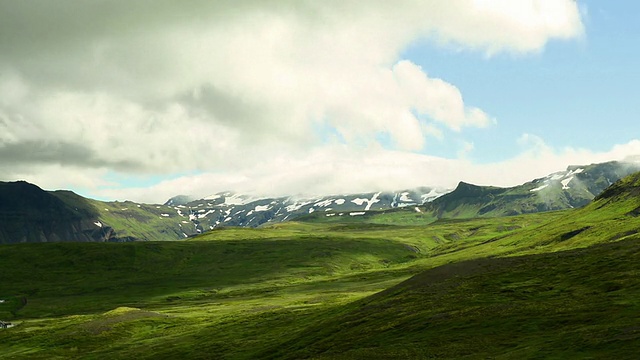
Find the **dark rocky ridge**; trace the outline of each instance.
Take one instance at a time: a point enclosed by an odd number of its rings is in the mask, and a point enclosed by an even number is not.
[[[50,192],[45,191],[35,185],[23,181],[0,183],[0,243],[23,242],[98,241],[111,241],[116,237],[112,228],[105,226],[99,227],[95,225],[98,214],[96,210],[81,197],[68,191]],[[75,197],[75,202],[65,202],[61,197],[69,199]]]

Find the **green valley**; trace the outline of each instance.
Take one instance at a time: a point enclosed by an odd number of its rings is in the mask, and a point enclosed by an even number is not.
[[[346,218],[349,222],[285,222],[257,229],[223,227],[184,241],[109,243],[69,243],[13,244],[0,246],[0,319],[17,325],[0,331],[0,356],[20,359],[83,358],[192,358],[196,359],[315,358],[327,359],[418,358],[629,357],[640,350],[639,309],[640,173],[617,182],[584,208],[504,217],[442,220],[420,224],[415,217],[409,221],[393,212]]]

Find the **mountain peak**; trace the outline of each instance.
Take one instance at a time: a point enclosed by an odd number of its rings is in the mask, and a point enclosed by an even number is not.
[[[18,181],[14,182],[0,182],[0,208],[10,209],[35,208],[47,206],[53,201],[56,201],[51,197],[46,192],[36,185],[23,181]]]
[[[171,206],[185,205],[186,204],[194,200],[191,196],[185,195],[178,195],[171,198],[164,203],[164,205]]]
[[[470,188],[481,188],[479,187],[481,186],[470,183],[469,183],[462,181],[460,181],[457,186],[455,190]]]
[[[478,197],[486,195],[493,193],[497,191],[502,191],[502,188],[487,186],[481,186],[461,181],[458,184],[455,190],[446,196],[453,197]]]

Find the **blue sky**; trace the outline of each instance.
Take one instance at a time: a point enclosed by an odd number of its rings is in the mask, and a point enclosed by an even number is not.
[[[640,154],[638,68],[640,25],[635,18],[640,5],[621,1],[526,0],[376,1],[275,2],[195,1],[170,3],[109,1],[98,7],[94,3],[63,0],[51,5],[34,0],[0,1],[0,181],[27,180],[49,189],[67,188],[94,198],[162,202],[176,194],[203,196],[226,190],[268,195],[343,193],[428,186],[453,187],[459,181],[502,186],[518,184],[573,165],[623,159]]]
[[[586,148],[595,151],[606,151],[616,144],[625,143],[637,138],[640,133],[640,101],[640,89],[637,85],[640,81],[640,23],[635,20],[639,5],[628,2],[583,2],[585,33],[581,38],[570,40],[553,40],[538,53],[523,55],[503,54],[487,57],[482,53],[431,46],[422,41],[413,44],[402,55],[429,70],[429,74],[445,79],[456,85],[464,95],[467,103],[481,107],[498,119],[498,126],[452,135],[461,141],[472,141],[475,146],[469,157],[480,162],[503,161],[514,154],[504,149],[519,147],[517,140],[524,132],[540,136],[550,146],[556,148],[571,147]],[[456,142],[436,142],[426,147],[425,152],[448,157],[456,156]]]

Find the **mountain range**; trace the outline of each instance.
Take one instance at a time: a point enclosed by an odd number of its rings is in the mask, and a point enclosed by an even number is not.
[[[599,194],[621,178],[640,170],[638,165],[613,162],[584,166],[570,166],[564,171],[554,173],[518,186],[506,188],[484,187],[461,182],[454,191],[425,206],[425,211],[432,211],[440,218],[463,218],[487,216],[508,216],[536,212],[560,210],[585,206]]]
[[[128,201],[104,202],[86,198],[69,191],[46,191],[24,181],[0,183],[0,243],[76,241],[105,241],[114,242],[182,239],[221,227],[257,227],[296,219],[310,221],[369,221],[386,212],[396,212],[398,216],[412,217],[421,222],[450,218],[494,217],[565,209],[584,206],[609,186],[623,177],[640,170],[640,163],[608,162],[583,166],[570,166],[565,170],[517,186],[505,188],[482,186],[461,182],[453,191],[434,187],[424,187],[399,191],[386,191],[305,198],[290,197],[258,198],[231,192],[223,192],[201,199],[193,199],[184,195],[173,197],[163,204],[145,204]]]

